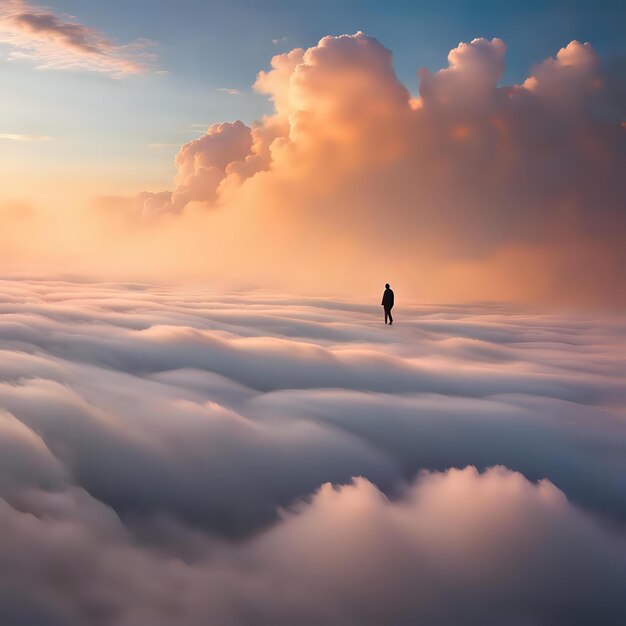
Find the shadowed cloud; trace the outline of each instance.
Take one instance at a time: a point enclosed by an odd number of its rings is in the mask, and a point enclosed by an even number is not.
[[[377,306],[259,292],[225,294],[139,285],[23,281],[1,281],[0,319],[0,559],[12,563],[11,575],[0,575],[0,614],[16,624],[155,626],[332,624],[336,626],[429,623],[443,624],[621,624],[626,615],[621,583],[626,573],[626,513],[624,320],[620,318],[530,314],[495,306],[400,306],[393,329],[383,326]]]
[[[122,46],[112,41],[96,30],[69,18],[61,17],[22,0],[4,0],[0,7],[0,43],[7,44],[14,49],[9,58],[13,60],[24,59],[34,61],[39,69],[60,69],[83,70],[104,73],[114,77],[145,72],[154,60],[154,56],[146,51],[148,41],[137,41]]]

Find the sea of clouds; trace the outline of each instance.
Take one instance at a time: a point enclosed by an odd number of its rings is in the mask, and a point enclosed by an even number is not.
[[[375,297],[371,304],[287,296],[269,292],[225,293],[130,284],[101,284],[6,279],[0,285],[0,622],[7,626],[168,626],[415,625],[620,625],[626,623],[626,319],[617,317],[532,313],[498,305],[397,306],[396,325],[385,326]]]

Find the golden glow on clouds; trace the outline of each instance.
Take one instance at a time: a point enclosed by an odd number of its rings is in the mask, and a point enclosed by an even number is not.
[[[353,36],[326,37],[316,46],[274,56],[271,69],[260,73],[254,89],[269,96],[276,110],[251,127],[239,122],[212,125],[205,135],[184,145],[177,155],[174,191],[144,192],[133,198],[104,198],[95,210],[85,208],[86,190],[77,191],[70,176],[57,191],[58,196],[20,226],[24,235],[2,259],[9,271],[39,268],[170,279],[208,280],[221,285],[274,286],[297,291],[371,293],[372,286],[392,282],[408,297],[431,299],[511,299],[575,304],[614,305],[625,301],[623,276],[625,222],[621,206],[622,122],[606,118],[610,96],[600,60],[588,44],[573,42],[537,67],[522,85],[498,88],[504,68],[505,44],[500,40],[477,39],[450,52],[448,67],[435,73],[421,70],[420,98],[413,98],[394,74],[391,53],[374,39],[359,32]]]

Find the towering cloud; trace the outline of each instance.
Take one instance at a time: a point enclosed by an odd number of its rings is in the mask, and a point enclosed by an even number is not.
[[[260,73],[254,87],[271,98],[276,111],[249,129],[239,122],[212,126],[205,137],[183,146],[178,156],[176,188],[172,194],[141,195],[144,212],[182,211],[191,201],[233,213],[233,217],[216,219],[216,237],[248,240],[253,228],[270,250],[279,250],[306,275],[308,265],[339,263],[338,251],[346,252],[343,259],[371,270],[369,259],[375,249],[375,264],[383,259],[410,284],[435,266],[443,267],[447,283],[474,277],[476,285],[491,281],[493,290],[566,300],[622,302],[626,296],[620,269],[625,261],[623,239],[626,234],[625,181],[624,101],[615,96],[614,79],[589,45],[574,41],[539,65],[521,85],[501,86],[506,46],[501,40],[476,39],[449,52],[449,66],[435,73],[422,69],[419,97],[412,97],[394,74],[391,53],[376,40],[359,32],[352,36],[326,37],[309,50],[296,49],[273,58],[271,70]],[[257,264],[276,269],[272,255],[260,246]]]

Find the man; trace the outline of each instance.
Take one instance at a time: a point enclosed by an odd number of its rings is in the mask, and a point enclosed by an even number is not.
[[[389,323],[389,325],[393,325],[393,318],[391,314],[391,310],[394,305],[394,292],[390,289],[390,285],[386,283],[381,304],[384,308],[385,316],[385,324]]]

